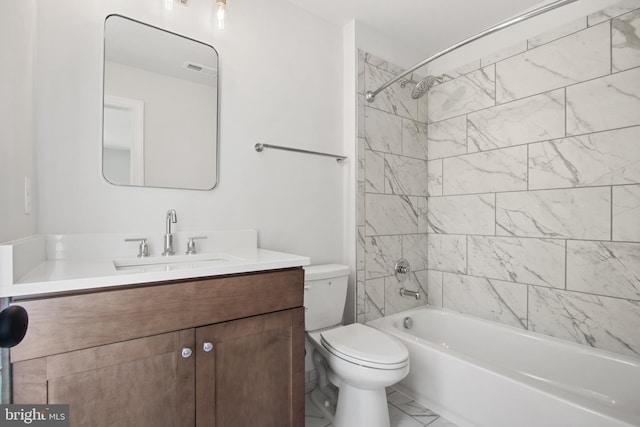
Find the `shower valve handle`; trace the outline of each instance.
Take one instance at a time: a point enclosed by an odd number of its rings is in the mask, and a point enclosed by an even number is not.
[[[411,268],[409,263],[406,259],[402,258],[398,260],[394,267],[394,270],[396,278],[399,282],[403,282],[410,278],[409,277],[411,272]]]

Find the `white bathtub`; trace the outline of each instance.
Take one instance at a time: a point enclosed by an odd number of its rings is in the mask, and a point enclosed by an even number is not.
[[[402,341],[410,352],[410,374],[396,387],[431,409],[463,427],[623,427],[640,426],[640,359],[626,357],[449,311],[429,308],[420,308],[373,321],[369,325],[388,332]],[[409,316],[415,322],[412,329],[404,329],[402,321]]]

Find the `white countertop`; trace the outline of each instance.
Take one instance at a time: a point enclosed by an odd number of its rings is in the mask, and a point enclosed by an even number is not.
[[[310,265],[310,258],[262,249],[249,248],[229,250],[224,253],[239,259],[226,260],[219,265],[199,267],[195,266],[176,269],[160,270],[161,266],[147,267],[133,267],[129,270],[117,271],[111,259],[81,260],[47,260],[25,275],[8,289],[4,288],[0,290],[0,297],[9,297],[25,296],[126,285],[232,274]]]
[[[214,252],[210,252],[212,260],[200,258],[209,258],[207,252],[200,252],[197,256],[193,255],[194,262],[187,256],[163,257],[155,256],[141,259],[127,253],[128,257],[102,257],[98,258],[70,257],[42,256],[35,262],[31,262],[28,268],[22,268],[16,260],[20,251],[14,248],[13,270],[15,279],[0,281],[0,297],[26,297],[64,292],[185,279],[252,272],[304,266],[310,265],[310,258],[254,247],[228,248]],[[133,266],[118,270],[113,260],[125,262],[163,261],[161,265]],[[39,239],[31,239],[24,247],[40,245]],[[253,237],[249,235],[248,242],[252,242]],[[4,254],[0,250],[0,257]]]

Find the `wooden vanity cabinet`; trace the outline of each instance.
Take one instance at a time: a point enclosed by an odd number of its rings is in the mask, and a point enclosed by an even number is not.
[[[304,399],[304,337],[296,332],[304,329],[304,316],[303,307],[280,312],[212,325],[196,329],[196,342],[204,344],[197,349],[196,366],[196,425],[200,427],[217,426],[304,426],[304,402],[298,399]],[[208,342],[213,343],[213,350],[206,354],[203,345]],[[301,407],[292,412],[292,406]],[[296,371],[293,377],[288,373]],[[302,364],[296,366],[300,359]]]
[[[194,335],[192,330],[174,332],[43,357],[13,364],[13,403],[35,404],[69,404],[71,426],[193,426],[195,418],[193,409],[195,401],[195,365],[192,360],[180,357],[182,346],[194,346]]]
[[[30,315],[29,331],[23,342],[11,350],[14,403],[69,403],[71,426],[168,426],[239,427],[247,426],[302,427],[304,423],[304,341],[303,272],[301,267],[267,272],[173,282],[88,293],[19,301]]]

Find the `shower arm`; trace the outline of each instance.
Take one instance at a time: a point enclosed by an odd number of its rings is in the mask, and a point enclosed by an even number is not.
[[[553,2],[499,23],[475,35],[461,41],[427,58],[398,75],[384,84],[374,91],[367,91],[364,98],[369,102],[375,101],[375,96],[402,78],[433,61],[472,42],[506,28],[529,19],[553,10],[578,0],[559,0]]]

